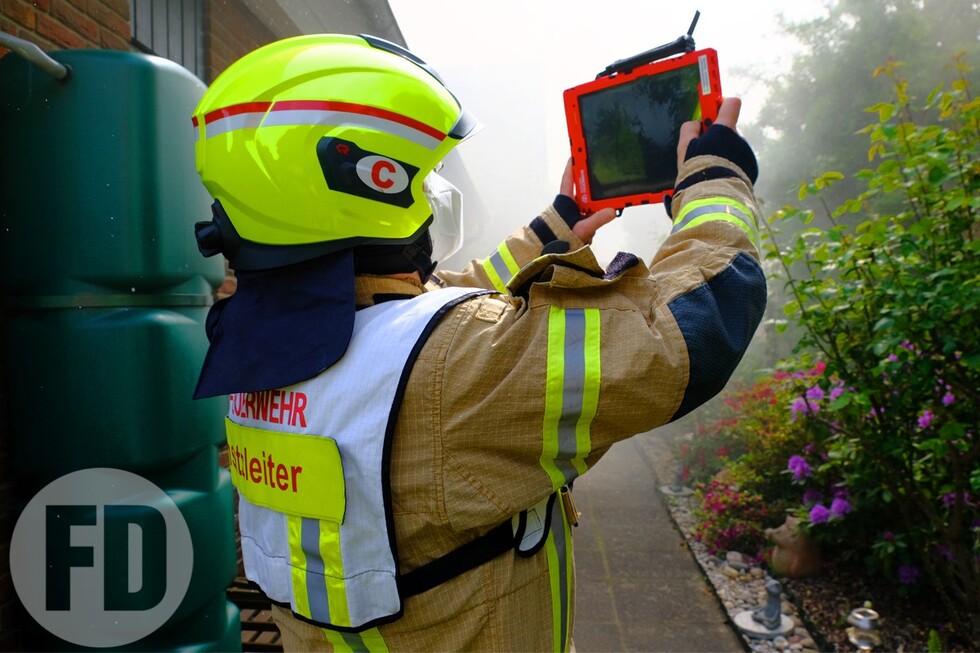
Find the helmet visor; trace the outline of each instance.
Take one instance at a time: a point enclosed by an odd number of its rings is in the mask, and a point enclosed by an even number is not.
[[[432,261],[443,261],[458,251],[462,245],[463,235],[462,194],[453,184],[433,171],[423,180],[423,191],[432,212],[433,219],[429,229],[433,244]]]

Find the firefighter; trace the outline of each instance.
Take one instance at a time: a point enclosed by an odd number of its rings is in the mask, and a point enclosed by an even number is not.
[[[668,424],[720,391],[739,361],[764,311],[766,288],[758,253],[755,155],[734,129],[740,104],[736,98],[724,101],[715,125],[684,124],[678,153],[681,166],[672,206],[673,230],[649,263],[623,253],[603,270],[588,246],[596,230],[615,216],[610,210],[582,216],[575,204],[570,170],[566,170],[557,198],[526,226],[510,235],[486,260],[473,261],[461,273],[435,271],[436,262],[458,245],[460,194],[434,171],[450,151],[478,126],[428,65],[397,45],[367,36],[310,35],[269,44],[241,58],[214,82],[195,111],[197,167],[214,200],[212,220],[195,225],[202,254],[224,254],[239,280],[235,294],[214,304],[207,321],[209,345],[195,397],[231,396],[225,427],[232,455],[245,571],[274,603],[274,612],[286,650],[569,650],[574,590],[570,526],[577,519],[568,487],[617,441]]]

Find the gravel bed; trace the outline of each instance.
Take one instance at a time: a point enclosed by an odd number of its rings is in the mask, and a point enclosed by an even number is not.
[[[819,646],[806,627],[794,604],[783,592],[780,608],[781,613],[791,620],[792,626],[785,635],[771,636],[768,632],[760,636],[751,636],[736,625],[736,617],[742,613],[742,620],[748,618],[752,611],[767,604],[766,582],[773,579],[762,567],[747,563],[738,552],[730,552],[724,560],[708,553],[703,545],[695,540],[693,536],[695,521],[692,515],[692,503],[696,500],[689,496],[673,496],[666,490],[663,495],[674,522],[684,535],[690,549],[707,577],[714,587],[716,596],[728,613],[733,628],[741,634],[749,649],[754,653],[818,653]]]

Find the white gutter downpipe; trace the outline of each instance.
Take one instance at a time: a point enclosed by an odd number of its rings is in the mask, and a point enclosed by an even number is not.
[[[0,45],[9,49],[23,58],[39,67],[54,78],[63,83],[69,82],[71,76],[71,68],[58,62],[45,53],[35,44],[4,32],[0,32]]]

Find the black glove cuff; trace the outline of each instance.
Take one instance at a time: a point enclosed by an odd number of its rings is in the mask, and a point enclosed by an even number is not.
[[[569,228],[572,228],[582,217],[581,213],[574,199],[564,194],[558,194],[553,202],[553,206]]]
[[[754,185],[758,177],[758,165],[755,155],[747,142],[732,129],[720,124],[714,124],[702,135],[692,140],[686,150],[685,161],[700,155],[714,155],[728,160],[741,168]]]

